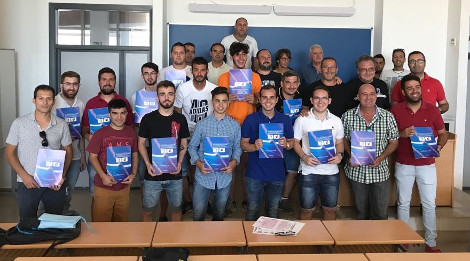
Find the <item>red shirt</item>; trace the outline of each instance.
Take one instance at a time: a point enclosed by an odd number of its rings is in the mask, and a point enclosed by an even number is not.
[[[105,126],[97,131],[92,137],[86,151],[97,155],[102,169],[106,174],[107,156],[107,147],[124,146],[131,146],[131,153],[138,152],[138,148],[137,135],[134,129],[128,126],[124,126],[124,130],[116,130],[109,126]],[[94,178],[93,185],[103,188],[116,191],[124,188],[129,184],[125,184],[119,183],[114,185],[110,187],[103,184],[101,177],[97,174]]]
[[[398,130],[401,131],[411,126],[420,127],[433,127],[434,136],[437,137],[437,131],[445,128],[443,119],[438,108],[427,102],[423,102],[421,106],[415,114],[411,109],[407,107],[406,102],[402,102],[392,107],[391,112],[396,119]],[[403,164],[416,166],[429,165],[435,163],[435,159],[433,158],[415,159],[412,148],[410,138],[404,138],[400,137],[398,141],[397,157],[396,162]]]
[[[428,74],[424,73],[424,78],[421,80],[422,96],[423,101],[426,101],[434,105],[438,102],[442,101],[446,99],[444,89],[440,81],[427,75]],[[393,86],[391,100],[395,102],[401,102],[405,101],[405,97],[402,92],[401,83],[401,79]]]
[[[82,126],[90,126],[89,121],[88,110],[91,109],[99,108],[103,108],[108,106],[107,102],[101,98],[101,92],[99,92],[96,96],[92,98],[87,102],[83,113],[82,122]],[[114,96],[112,100],[117,99],[121,99],[125,101],[126,103],[126,109],[128,113],[127,115],[126,122],[125,124],[129,126],[133,125],[134,121],[134,117],[132,111],[132,109],[127,99],[126,98],[119,95],[115,92],[114,91]]]

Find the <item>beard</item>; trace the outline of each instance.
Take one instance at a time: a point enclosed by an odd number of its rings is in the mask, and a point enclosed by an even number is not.
[[[259,64],[259,68],[264,71],[270,71],[271,69],[271,64],[265,63],[263,64]]]
[[[69,92],[62,90],[62,95],[66,97],[68,99],[74,99],[76,96],[78,92],[69,93]]]
[[[150,86],[157,84],[156,83],[157,79],[156,78],[152,81],[145,81],[146,84]]]
[[[410,96],[405,96],[407,102],[411,104],[416,104],[422,101],[422,97],[420,94],[419,98],[415,99],[414,99]]]
[[[100,89],[102,94],[106,95],[110,95],[114,93],[114,88],[110,89],[106,89],[105,87],[111,87],[111,85],[106,85],[104,86]]]
[[[165,103],[170,101],[167,100],[163,102],[164,103],[159,102],[159,106],[165,109],[169,109],[173,107],[174,102],[167,103]],[[170,105],[167,105],[168,104]]]

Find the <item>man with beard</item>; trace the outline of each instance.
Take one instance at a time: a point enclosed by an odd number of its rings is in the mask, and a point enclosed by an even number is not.
[[[152,215],[158,203],[161,192],[165,190],[171,209],[171,221],[181,221],[182,217],[182,196],[183,190],[181,170],[184,157],[187,151],[187,139],[189,136],[189,132],[186,118],[180,113],[174,110],[175,92],[175,87],[172,82],[165,80],[157,84],[157,97],[159,104],[159,109],[145,115],[140,124],[138,142],[139,152],[145,162],[147,169],[144,179],[142,221],[152,221]],[[175,172],[171,173],[159,173],[152,167],[152,146],[151,139],[156,138],[165,138],[172,137],[176,138],[178,151],[177,158],[177,168]],[[147,150],[146,142],[150,143],[150,148]]]
[[[186,65],[191,66],[192,62],[195,57],[195,45],[191,42],[187,42],[184,44],[185,50],[185,61]]]
[[[377,54],[373,57],[375,61],[375,78],[380,79],[381,77],[382,72],[385,65],[385,59],[383,55],[381,54]]]
[[[258,47],[256,39],[249,35],[247,35],[248,27],[248,23],[246,19],[241,17],[236,20],[236,22],[234,26],[235,32],[223,38],[221,43],[224,47],[226,52],[225,56],[226,56],[227,63],[230,67],[234,67],[234,61],[230,58],[232,55],[229,50],[230,46],[235,42],[241,43],[245,44],[249,46],[249,52],[246,53],[247,57],[247,60],[244,66],[247,69],[251,69],[252,65],[252,58],[255,58],[253,62],[254,66],[254,70],[256,70],[257,64],[255,56],[258,51]]]
[[[202,57],[197,57],[193,60],[191,68],[194,80],[181,84],[176,91],[175,110],[176,111],[183,114],[186,118],[190,135],[187,140],[190,140],[194,131],[196,124],[201,120],[212,114],[213,109],[211,101],[211,91],[218,86],[207,81],[208,63],[206,59]],[[187,153],[184,158],[182,167],[183,185],[183,195],[184,199],[183,210],[183,214],[192,209],[192,203],[188,180],[189,162],[189,154]],[[191,177],[193,177],[195,168],[191,167]]]
[[[55,113],[57,108],[79,107],[80,119],[83,119],[84,103],[76,97],[80,87],[80,75],[73,71],[66,71],[61,76],[61,85],[60,83],[61,92],[56,95],[55,102],[51,112]],[[81,171],[85,170],[86,166],[85,143],[83,138],[77,139],[72,138],[72,161],[66,175],[66,178],[64,182],[65,186],[66,194],[64,206],[64,212],[69,210],[73,191]]]
[[[395,176],[396,180],[398,197],[397,206],[398,218],[407,223],[409,220],[410,202],[412,194],[412,189],[415,182],[417,183],[423,211],[423,220],[425,231],[425,252],[442,252],[436,245],[436,223],[435,206],[437,184],[435,158],[427,158],[415,159],[410,139],[416,132],[414,127],[431,127],[434,135],[437,139],[437,151],[441,151],[448,139],[443,120],[439,110],[435,105],[422,100],[420,80],[418,76],[410,74],[403,77],[401,81],[401,88],[406,100],[394,106],[391,110],[396,120],[399,132],[399,136],[397,156],[395,166]],[[408,245],[402,245],[406,251]]]
[[[172,62],[172,65],[166,67],[161,70],[157,79],[157,83],[164,80],[172,80],[177,89],[181,81],[177,80],[170,79],[168,75],[170,71],[175,70],[184,72],[186,76],[185,82],[189,81],[192,77],[191,70],[191,66],[186,64],[185,59],[186,55],[185,46],[182,42],[177,42],[172,46],[170,54]]]
[[[217,84],[220,76],[221,75],[229,71],[230,70],[230,66],[224,62],[225,48],[222,44],[218,43],[214,43],[211,47],[210,51],[210,55],[212,59],[208,64],[208,69],[209,71],[207,77],[209,82],[214,83],[212,84]]]
[[[279,89],[281,84],[281,74],[277,73],[272,70],[272,64],[271,53],[270,51],[266,49],[261,49],[263,50],[259,50],[256,56],[258,61],[258,68],[257,73],[260,75],[262,87],[269,84],[275,86],[276,89]]]
[[[100,92],[96,96],[92,98],[86,103],[85,108],[83,113],[82,126],[82,136],[90,142],[92,135],[90,129],[88,110],[93,109],[99,108],[103,108],[107,107],[109,102],[115,99],[121,99],[125,101],[127,105],[126,108],[127,112],[126,120],[125,124],[129,126],[133,127],[134,119],[131,106],[126,98],[119,95],[115,92],[116,76],[114,70],[108,67],[103,67],[105,68],[100,69],[98,76],[98,84],[100,88]],[[93,194],[93,180],[96,172],[90,162],[88,162],[89,186],[89,191],[92,196]]]

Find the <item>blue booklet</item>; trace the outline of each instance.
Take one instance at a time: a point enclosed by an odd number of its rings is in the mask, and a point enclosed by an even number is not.
[[[164,173],[171,173],[177,171],[177,155],[178,153],[176,139],[175,137],[170,137],[166,138],[151,138],[152,152],[152,164],[155,171],[160,175]]]
[[[33,178],[40,187],[50,187],[59,183],[62,177],[66,152],[63,150],[39,149],[37,156],[36,166]]]
[[[302,99],[291,99],[289,100],[283,100],[283,106],[284,114],[285,114],[291,118],[293,120],[295,120],[300,113],[302,109]]]
[[[68,123],[70,132],[72,137],[76,139],[80,139],[81,137],[80,113],[80,111],[79,107],[67,107],[63,108],[57,108],[56,111],[56,116],[63,119]]]
[[[426,158],[438,157],[439,153],[437,150],[437,143],[433,131],[431,127],[415,127],[415,134],[410,137],[412,147],[415,159]]]
[[[222,168],[228,167],[229,161],[229,141],[228,137],[205,137],[204,142],[204,167],[211,169],[211,172],[220,172]]]
[[[106,151],[107,155],[107,164],[106,166],[107,170],[107,174],[114,177],[115,181],[118,183],[122,182],[123,180],[131,174],[132,168],[131,163],[132,165],[132,159],[131,146],[117,146],[115,147],[107,147]]]
[[[351,163],[361,165],[369,165],[373,164],[373,163],[376,158],[376,147],[375,132],[371,131],[351,131]]]
[[[110,124],[109,112],[107,107],[102,108],[90,109],[89,108],[88,112],[90,128],[90,133],[93,134],[98,130]]]
[[[140,123],[144,115],[158,109],[157,95],[155,91],[147,91],[144,90],[136,92],[135,107],[135,115],[134,122],[136,123]]]
[[[230,69],[229,76],[229,93],[232,93],[237,94],[238,100],[239,101],[245,101],[245,94],[251,94],[252,92],[252,70],[250,69]]]
[[[186,82],[186,72],[183,70],[169,70],[165,72],[165,79],[172,82],[175,86],[176,89],[180,84]]]
[[[332,129],[327,129],[325,130],[321,130],[308,132],[309,145],[311,154],[319,161],[323,164],[327,164],[329,159],[335,156],[336,152],[335,151],[335,146],[333,138]]]
[[[259,158],[283,158],[283,149],[278,143],[280,138],[284,136],[283,123],[267,123],[265,124],[259,124],[259,137],[263,142],[263,147],[259,149]]]

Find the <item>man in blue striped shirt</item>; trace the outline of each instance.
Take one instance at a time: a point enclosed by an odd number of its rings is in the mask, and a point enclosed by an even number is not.
[[[241,150],[240,146],[241,134],[240,124],[225,113],[229,103],[229,98],[228,89],[221,87],[217,87],[211,92],[212,96],[213,114],[200,121],[197,123],[190,143],[188,149],[191,160],[191,164],[196,164],[195,181],[193,191],[193,221],[204,221],[210,193],[214,191],[213,208],[212,221],[222,221],[224,218],[224,211],[229,194],[232,177],[232,173],[237,165],[240,161]],[[205,144],[209,144],[212,140],[212,147],[215,148],[214,138],[227,137],[228,145],[224,144],[216,151],[209,152],[208,148],[205,148]],[[228,164],[224,165],[220,161],[224,161],[224,154],[228,154]],[[224,166],[218,171],[213,170],[220,164]],[[217,157],[217,162],[213,159]]]

